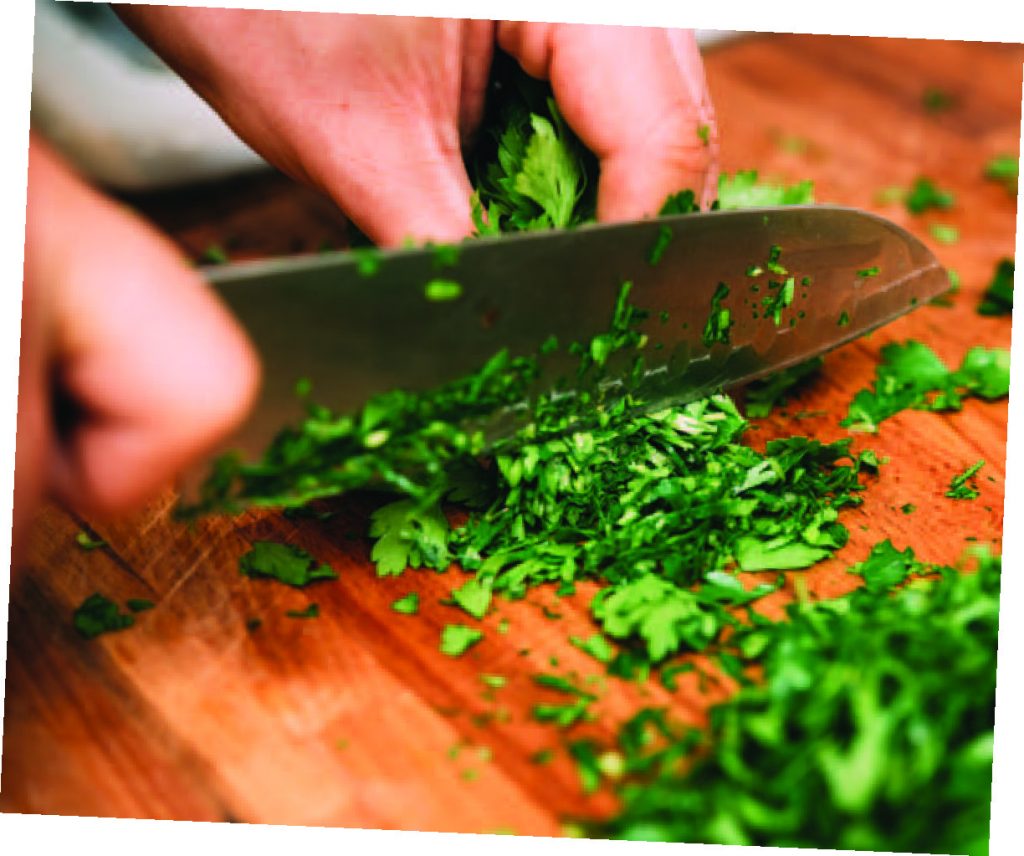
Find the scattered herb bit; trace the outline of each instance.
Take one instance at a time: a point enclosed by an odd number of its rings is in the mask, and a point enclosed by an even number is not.
[[[954,476],[945,495],[950,498],[961,500],[972,500],[977,498],[980,494],[975,477],[979,470],[983,467],[985,462],[981,460],[970,466],[963,472]]]
[[[456,244],[438,244],[432,245],[433,255],[432,263],[435,270],[439,270],[449,267],[453,267],[457,265],[461,252],[461,247]]]
[[[101,548],[106,546],[106,542],[100,539],[91,537],[86,531],[79,531],[76,535],[75,539],[78,546],[85,551],[90,551]]]
[[[497,629],[499,633],[504,635],[508,633],[510,629],[510,622],[507,618],[503,618],[499,623]]]
[[[599,748],[597,743],[592,740],[583,739],[571,741],[566,746],[569,755],[575,761],[583,792],[588,795],[596,792],[600,787],[602,776],[599,761]]]
[[[240,572],[244,575],[255,578],[272,578],[294,587],[302,587],[316,580],[336,579],[338,574],[325,564],[319,564],[307,551],[290,544],[266,541],[256,541],[247,553],[240,558],[239,563]]]
[[[379,271],[381,264],[380,252],[375,247],[353,247],[350,252],[357,262],[357,271],[359,275],[368,278],[374,276]]]
[[[903,505],[902,504],[901,509],[902,513],[907,514],[911,514],[916,510],[916,506],[911,503],[907,503]]]
[[[577,637],[570,637],[570,642],[575,646],[592,657],[599,662],[606,664],[610,662],[614,657],[615,651],[613,647],[601,633],[596,633],[584,640]]]
[[[246,629],[251,632],[256,630],[261,627],[263,622],[261,618],[257,617],[253,617],[246,620]]]
[[[446,566],[448,557],[447,544],[448,524],[437,504],[423,507],[411,500],[400,500],[380,507],[371,516],[370,535],[377,539],[372,549],[371,558],[376,563],[378,576],[398,576],[408,567],[417,568],[424,564],[440,568]]]
[[[474,576],[468,580],[461,587],[451,591],[452,602],[461,608],[470,615],[479,620],[485,616],[492,600],[492,592],[489,584],[482,582],[480,578]]]
[[[986,178],[1003,183],[1009,193],[1013,196],[1017,196],[1019,179],[1019,157],[1011,154],[993,156],[985,165],[984,174]]]
[[[460,656],[471,647],[482,639],[483,635],[482,631],[462,625],[446,625],[443,629],[441,638],[440,647],[441,652],[449,656],[455,657]]]
[[[837,326],[841,327],[848,326],[850,322],[850,317],[847,311],[843,310],[841,313],[837,322]]]
[[[212,243],[205,248],[200,257],[200,263],[210,265],[215,265],[224,264],[229,261],[229,257],[225,249],[220,244]]]
[[[427,299],[434,302],[442,302],[454,300],[460,297],[463,290],[461,285],[457,282],[446,279],[436,278],[427,282],[424,288],[424,293]]]
[[[659,228],[657,237],[648,254],[648,262],[653,266],[659,264],[664,254],[672,240],[674,235],[673,230],[668,225],[662,224]]]
[[[704,345],[708,347],[717,342],[729,345],[730,339],[729,331],[733,324],[730,310],[721,306],[722,301],[729,295],[729,287],[723,283],[719,283],[712,297],[710,313],[703,332],[702,339]]]
[[[809,180],[802,181],[788,187],[759,182],[757,170],[737,171],[732,177],[724,173],[719,177],[718,192],[718,206],[722,209],[752,208],[791,205],[812,204],[814,200],[813,182]]]
[[[934,223],[929,226],[929,230],[932,236],[940,243],[946,245],[951,245],[956,243],[959,239],[959,231],[957,227],[945,224]]]
[[[862,269],[857,271],[857,277],[866,278],[877,276],[880,272],[880,268],[877,266],[873,266],[868,268]]]
[[[417,592],[410,592],[410,593],[394,601],[391,606],[392,610],[401,614],[410,615],[417,614],[419,609],[420,597]]]
[[[548,747],[537,751],[530,756],[531,762],[538,765],[545,765],[549,763],[554,759],[555,755],[554,751]]]
[[[710,145],[710,126],[706,124],[700,124],[697,128],[697,135],[699,140],[706,146]]]
[[[488,688],[497,689],[506,686],[508,679],[500,675],[483,674],[479,676],[481,680]]]
[[[93,593],[82,602],[73,614],[73,626],[85,638],[92,639],[104,633],[122,630],[132,626],[135,618],[129,614],[122,614],[116,603],[99,593]]]
[[[992,279],[989,283],[977,310],[979,314],[989,316],[998,316],[1012,313],[1015,266],[1014,258],[1004,258],[998,262]]]
[[[922,105],[927,112],[935,114],[947,111],[954,107],[958,101],[957,97],[950,93],[936,87],[927,87],[922,94]]]
[[[155,605],[152,600],[139,598],[133,598],[126,600],[125,605],[131,612],[136,613],[152,609]]]
[[[290,610],[286,611],[285,615],[290,618],[299,619],[310,619],[320,617],[319,607],[317,603],[310,603],[307,607],[301,610]]]
[[[700,210],[695,194],[692,190],[684,190],[668,196],[659,211],[659,216],[668,216],[693,213]]]
[[[930,209],[947,210],[953,206],[955,198],[951,192],[942,190],[927,177],[919,177],[914,183],[904,198],[904,203],[908,211],[913,214],[920,214]]]

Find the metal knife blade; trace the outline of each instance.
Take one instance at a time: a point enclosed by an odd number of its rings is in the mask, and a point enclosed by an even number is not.
[[[948,289],[948,274],[922,242],[891,222],[865,212],[837,206],[817,205],[707,212],[620,224],[593,224],[573,230],[515,234],[460,244],[456,264],[444,266],[433,248],[381,251],[375,275],[361,274],[359,260],[347,252],[210,267],[202,272],[250,335],[263,360],[264,382],[258,402],[245,427],[224,446],[256,458],[280,429],[302,417],[294,386],[301,377],[311,381],[315,400],[338,412],[356,411],[371,395],[396,388],[424,390],[476,369],[501,348],[528,355],[553,333],[560,342],[585,341],[606,329],[616,295],[625,279],[633,282],[631,303],[651,311],[647,355],[650,397],[683,401],[718,387],[739,384],[810,359],[886,323]],[[730,344],[705,345],[701,335],[719,282],[731,290],[721,304],[731,311]],[[762,311],[770,281],[782,281],[794,276],[795,293],[778,326]],[[455,301],[433,302],[425,298],[425,283],[439,277],[459,283],[463,291]],[[775,245],[788,275],[747,275],[751,265],[763,265]],[[657,265],[647,259],[662,232],[671,237]],[[201,466],[184,478],[183,487],[199,483]]]

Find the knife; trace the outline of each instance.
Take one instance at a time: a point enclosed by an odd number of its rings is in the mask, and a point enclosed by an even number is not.
[[[812,205],[707,212],[616,224],[591,224],[571,230],[511,234],[468,241],[449,253],[434,248],[375,251],[375,272],[367,276],[367,258],[344,252],[222,265],[203,269],[205,277],[247,331],[262,358],[263,386],[247,423],[219,451],[231,449],[255,460],[280,429],[301,419],[303,411],[294,389],[299,378],[311,382],[314,400],[339,413],[355,411],[373,395],[397,388],[419,392],[475,370],[503,347],[515,355],[532,353],[552,334],[562,343],[583,342],[606,330],[622,282],[632,281],[631,303],[652,312],[643,329],[648,333],[646,401],[679,403],[799,364],[860,336],[933,299],[951,286],[947,273],[924,243],[896,225],[868,212],[838,206]],[[728,342],[705,343],[703,331],[721,283],[730,290],[720,304],[731,312]],[[792,276],[793,298],[777,323],[764,312],[763,301]],[[441,302],[426,298],[426,284],[438,278],[459,284],[459,297]],[[185,496],[194,491],[208,470],[208,462],[186,473],[180,484]],[[775,247],[780,248],[776,271],[752,275],[751,266],[765,266]],[[668,240],[657,264],[650,261],[653,246]],[[542,382],[555,383],[554,370]]]

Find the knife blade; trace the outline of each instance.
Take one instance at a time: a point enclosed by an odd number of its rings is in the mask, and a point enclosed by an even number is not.
[[[622,281],[632,281],[631,303],[649,310],[646,400],[684,402],[719,387],[737,385],[806,361],[892,320],[950,288],[948,274],[926,246],[899,226],[870,213],[838,206],[814,205],[706,212],[619,224],[592,224],[572,230],[513,234],[459,244],[456,260],[434,248],[378,251],[376,272],[368,276],[361,259],[347,252],[223,265],[204,269],[205,277],[247,331],[262,359],[265,376],[258,400],[245,426],[222,447],[255,459],[280,429],[303,416],[294,388],[299,378],[310,381],[317,401],[340,413],[356,410],[374,394],[397,388],[418,392],[476,369],[503,347],[514,355],[532,353],[552,334],[561,342],[585,341],[606,329]],[[729,343],[704,343],[703,330],[720,283],[730,290],[722,304],[732,316]],[[763,301],[792,276],[793,298],[776,325]],[[425,284],[437,278],[459,284],[458,298],[434,303],[425,296]],[[750,275],[751,265],[764,265],[776,246],[785,272]],[[207,468],[201,464],[182,478],[183,493],[198,485]],[[658,239],[668,242],[657,265],[648,259]]]

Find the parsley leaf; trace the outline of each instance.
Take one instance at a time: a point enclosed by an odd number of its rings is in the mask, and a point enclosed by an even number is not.
[[[399,500],[378,508],[371,517],[370,535],[378,539],[372,548],[371,558],[376,563],[378,576],[390,576],[399,575],[408,567],[426,566],[442,569],[448,565],[448,552],[447,548],[448,526],[447,521],[437,505],[422,509],[414,500]]]
[[[73,613],[73,625],[78,632],[86,638],[91,639],[104,633],[122,630],[132,626],[135,618],[129,614],[122,614],[115,602],[97,592],[86,598]]]
[[[420,598],[418,592],[411,592],[392,603],[391,608],[396,612],[401,614],[412,615],[418,613]]]
[[[978,461],[961,473],[954,476],[945,495],[950,498],[961,500],[972,500],[981,495],[974,477],[984,465],[985,461]]]
[[[266,541],[253,542],[252,548],[239,559],[239,569],[242,574],[251,577],[272,578],[294,587],[302,587],[316,580],[329,579],[336,579],[338,575],[327,565],[318,563],[308,552],[293,545]]]
[[[440,646],[441,652],[449,656],[456,657],[460,656],[471,647],[482,639],[483,635],[482,631],[462,625],[446,625],[442,631]]]
[[[1013,303],[1013,290],[1015,267],[1015,261],[1010,258],[1004,258],[998,262],[992,279],[988,285],[982,299],[977,308],[978,314],[992,316],[1011,314]]]

